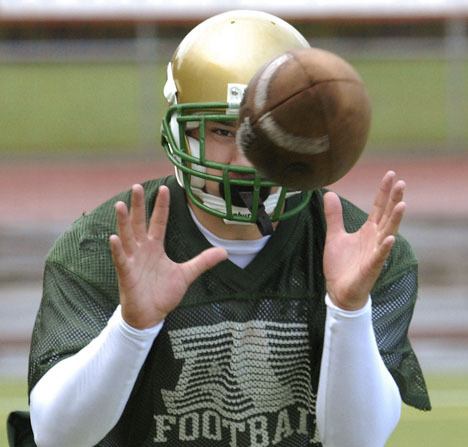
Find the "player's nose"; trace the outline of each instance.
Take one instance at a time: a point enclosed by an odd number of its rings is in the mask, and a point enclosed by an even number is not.
[[[231,160],[231,164],[232,164],[240,166],[251,167],[253,166],[251,162],[246,158],[242,150],[236,145],[233,149],[233,152]]]

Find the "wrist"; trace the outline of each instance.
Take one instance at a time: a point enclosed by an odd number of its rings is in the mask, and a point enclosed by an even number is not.
[[[147,308],[130,304],[121,300],[121,316],[123,320],[127,324],[131,327],[138,330],[144,330],[155,326],[165,320],[166,315],[163,314],[151,308],[151,312],[148,312]]]
[[[370,295],[366,295],[365,299],[361,299],[348,305],[344,305],[339,302],[341,301],[336,300],[330,292],[327,292],[325,299],[325,301],[328,307],[342,312],[350,315],[357,314],[361,314],[362,312],[367,310],[367,308],[371,306],[371,299]]]
[[[164,317],[154,322],[140,322],[136,324],[130,320],[125,317],[123,308],[119,305],[120,310],[117,312],[119,317],[120,322],[120,326],[128,333],[135,335],[154,334],[158,334],[162,327],[164,323]]]

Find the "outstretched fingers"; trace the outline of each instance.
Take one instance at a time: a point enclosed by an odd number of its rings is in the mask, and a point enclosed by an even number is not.
[[[378,225],[381,221],[387,209],[387,205],[389,200],[396,175],[394,171],[388,171],[384,176],[380,182],[379,189],[377,193],[374,201],[372,210],[369,216],[369,221],[374,223]]]
[[[169,190],[167,186],[163,185],[159,187],[157,198],[150,220],[148,230],[148,236],[153,239],[163,241],[165,236],[167,223],[169,214],[170,196]]]
[[[206,250],[190,260],[182,264],[184,270],[185,280],[187,285],[189,285],[197,278],[206,271],[210,269],[219,263],[227,259],[228,255],[225,249],[220,247],[214,247]]]
[[[376,248],[373,258],[373,262],[376,272],[379,272],[383,265],[385,261],[388,257],[395,242],[395,235],[387,235],[382,241]]]
[[[406,203],[402,201],[398,201],[392,209],[390,214],[380,229],[380,242],[382,243],[388,236],[392,235],[396,235],[398,231],[406,209]]]
[[[127,255],[132,255],[135,251],[137,247],[132,227],[130,218],[127,207],[125,203],[119,200],[115,205],[117,224],[118,231],[121,243],[123,249]]]
[[[395,209],[403,200],[404,191],[406,186],[405,182],[402,180],[398,180],[393,186],[390,192],[390,195],[387,201],[384,213],[379,224],[382,227],[386,226],[388,221],[390,220]]]
[[[327,192],[324,196],[324,210],[327,226],[327,232],[330,234],[337,233],[344,230],[343,218],[342,213],[342,208],[340,200],[336,193],[332,192]]]
[[[137,240],[143,240],[146,236],[146,212],[144,198],[144,190],[141,184],[136,184],[132,186],[131,206],[130,213],[130,220],[133,232]]]
[[[120,238],[116,235],[111,235],[109,239],[110,247],[113,260],[115,266],[118,274],[119,278],[123,278],[129,273],[130,269],[129,261],[124,249]]]
[[[400,224],[406,207],[403,198],[406,185],[403,180],[395,181],[395,173],[392,171],[388,171],[382,180],[374,204],[373,209],[369,217],[369,221],[377,225],[383,239],[388,235],[397,233]]]

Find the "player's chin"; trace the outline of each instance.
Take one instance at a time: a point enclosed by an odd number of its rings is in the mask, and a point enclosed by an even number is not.
[[[221,198],[222,197],[220,193],[220,182],[208,181],[206,181],[203,190],[204,192],[213,196],[219,197]]]

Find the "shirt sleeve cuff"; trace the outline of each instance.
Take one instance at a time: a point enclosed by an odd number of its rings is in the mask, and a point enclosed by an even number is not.
[[[328,292],[325,297],[325,302],[327,306],[333,313],[334,317],[352,318],[356,318],[369,312],[371,312],[371,308],[372,304],[370,295],[365,305],[361,308],[356,310],[346,310],[339,307],[334,304],[331,299]]]
[[[125,335],[131,338],[140,340],[155,339],[161,330],[163,326],[165,319],[155,325],[151,327],[143,329],[137,329],[130,325],[123,319],[121,311],[121,304],[116,309],[111,319],[113,319],[120,328]]]

